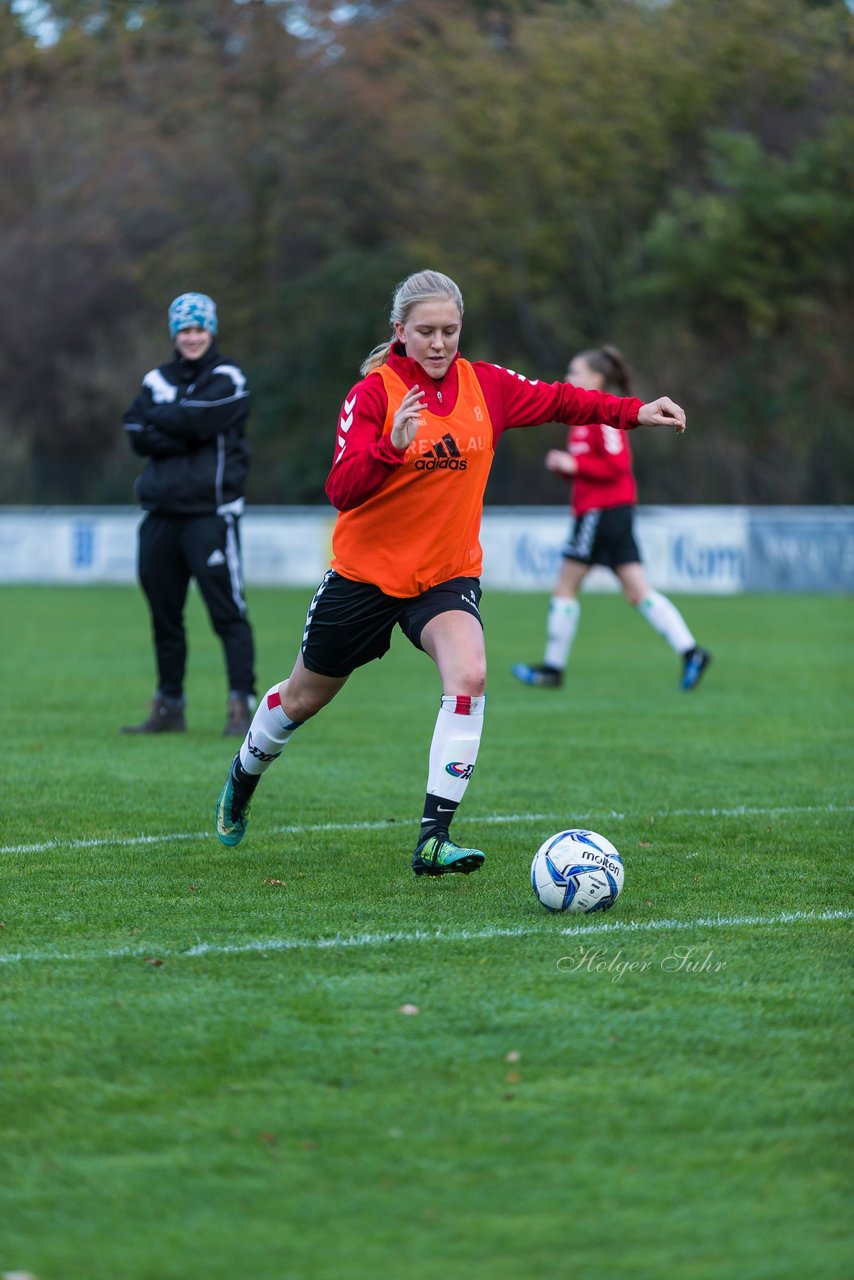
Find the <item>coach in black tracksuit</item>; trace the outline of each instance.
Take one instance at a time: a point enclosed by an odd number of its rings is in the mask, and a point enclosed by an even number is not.
[[[245,433],[250,401],[244,374],[236,363],[220,355],[216,348],[217,307],[208,296],[191,292],[175,299],[169,309],[169,328],[176,348],[173,360],[145,374],[139,393],[124,416],[124,427],[133,452],[149,460],[136,483],[137,497],[147,513],[139,527],[138,574],[150,608],[159,684],[147,719],[140,725],[124,727],[123,733],[179,732],[184,730],[184,681],[187,652],[184,611],[190,580],[195,578],[223,647],[229,685],[228,714],[225,733],[245,737],[255,704],[254,643],[245,605],[238,525],[244,506],[243,490],[250,453]]]

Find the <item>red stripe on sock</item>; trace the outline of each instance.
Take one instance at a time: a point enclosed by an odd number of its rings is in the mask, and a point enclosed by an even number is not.
[[[278,690],[267,695],[267,706],[270,710],[281,706],[281,699]]]
[[[461,715],[471,715],[471,709],[472,697],[469,695],[457,695],[455,701],[454,713]]]

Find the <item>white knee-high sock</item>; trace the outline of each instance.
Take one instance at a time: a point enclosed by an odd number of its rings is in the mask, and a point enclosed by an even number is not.
[[[657,632],[663,636],[674,651],[682,654],[695,647],[696,641],[679,610],[669,599],[657,591],[652,589],[638,606],[641,614]]]
[[[484,722],[485,696],[442,696],[430,750],[428,778],[422,832],[437,826],[447,828],[465,792],[476,762]]]
[[[577,630],[580,618],[580,606],[577,600],[563,597],[553,596],[550,602],[547,621],[547,640],[544,661],[547,666],[562,670],[566,667]]]
[[[272,687],[260,701],[249,730],[239,752],[240,763],[245,772],[251,775],[259,775],[266,771],[281,752],[293,733],[304,722],[292,722],[282,710],[278,686]]]

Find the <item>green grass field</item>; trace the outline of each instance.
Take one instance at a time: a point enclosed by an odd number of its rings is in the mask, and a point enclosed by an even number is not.
[[[568,685],[560,692],[523,689],[509,676],[510,661],[540,659],[546,598],[485,594],[490,680],[484,745],[454,833],[489,853],[478,876],[416,881],[409,870],[440,689],[432,665],[399,635],[388,658],[358,673],[333,705],[295,738],[259,788],[247,841],[230,851],[212,836],[212,807],[234,749],[221,735],[226,699],[219,648],[193,598],[187,736],[126,739],[117,726],[143,717],[153,684],[147,617],[136,589],[2,589],[4,797],[0,864],[0,1272],[27,1271],[42,1280],[524,1280],[840,1280],[852,1274],[850,1044],[853,622],[851,600],[818,597],[690,598],[679,603],[716,660],[696,693],[677,690],[678,660],[617,596],[587,596]],[[608,916],[550,917],[529,890],[530,857],[546,835],[572,824],[602,831],[624,855],[624,894]],[[311,592],[250,591],[263,690],[289,672]]]

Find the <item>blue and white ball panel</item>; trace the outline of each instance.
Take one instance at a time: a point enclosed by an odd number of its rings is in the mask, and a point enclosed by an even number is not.
[[[610,909],[623,889],[624,869],[619,853],[609,841],[597,833],[585,830],[571,829],[549,837],[534,856],[531,869],[532,888],[542,905],[551,912],[587,913]]]
[[[531,869],[532,886],[535,894],[545,908],[556,913],[566,910],[567,895],[574,893],[574,889],[570,887],[562,870],[552,859],[547,852],[540,850],[534,858]]]

